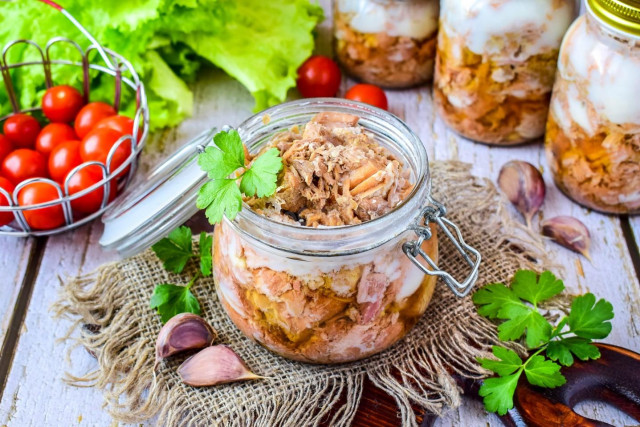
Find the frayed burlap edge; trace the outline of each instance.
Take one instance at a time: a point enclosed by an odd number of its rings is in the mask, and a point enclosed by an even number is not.
[[[461,400],[460,391],[453,378],[453,374],[471,378],[483,378],[488,374],[476,363],[476,358],[488,355],[492,346],[500,342],[494,324],[477,315],[468,299],[458,301],[440,283],[430,309],[437,313],[441,308],[448,320],[445,328],[432,325],[423,318],[415,328],[427,328],[430,340],[415,342],[419,334],[411,333],[399,344],[383,353],[361,362],[333,367],[308,367],[326,372],[319,374],[324,381],[306,381],[291,395],[290,390],[255,401],[242,401],[230,410],[218,411],[214,408],[201,408],[183,388],[171,385],[163,375],[154,376],[154,339],[143,333],[131,296],[118,263],[103,265],[93,273],[67,281],[63,286],[58,300],[52,307],[55,317],[67,317],[75,320],[64,340],[73,340],[97,357],[98,369],[79,376],[67,374],[64,380],[73,385],[95,387],[103,390],[106,408],[115,420],[130,423],[144,421],[156,417],[157,425],[244,425],[259,426],[294,425],[300,426],[325,424],[333,426],[350,426],[360,402],[365,377],[394,398],[400,410],[400,421],[407,426],[416,426],[415,405],[434,413],[459,406]],[[449,217],[456,222],[467,221],[465,240],[473,243],[475,233],[493,237],[487,246],[498,254],[499,272],[503,264],[519,268],[540,269],[551,266],[540,237],[510,215],[505,202],[490,181],[470,175],[470,165],[459,162],[434,162],[432,168],[434,195],[447,206],[458,206],[463,198],[467,211],[451,211]],[[524,348],[514,344],[516,351],[523,352]],[[485,257],[485,262],[491,262],[492,257]],[[477,217],[474,212],[483,212]]]

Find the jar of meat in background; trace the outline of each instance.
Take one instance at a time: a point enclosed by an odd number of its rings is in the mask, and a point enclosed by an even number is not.
[[[433,75],[439,8],[439,0],[335,0],[334,5],[334,34],[335,52],[338,60],[347,73],[362,81],[390,88],[404,88],[427,82]]]
[[[574,0],[442,0],[434,86],[434,97],[437,108],[444,121],[460,135],[479,142],[500,145],[513,145],[538,138],[543,135],[559,49],[562,37],[574,18],[577,8]]]
[[[560,189],[577,202],[593,209],[611,213],[640,213],[640,3],[630,0],[588,0],[586,15],[580,17],[568,31],[563,43],[558,64],[558,71],[549,113],[545,143],[547,157],[556,183]]]

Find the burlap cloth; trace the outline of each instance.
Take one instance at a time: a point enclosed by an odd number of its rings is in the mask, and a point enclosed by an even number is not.
[[[212,279],[200,280],[192,289],[203,307],[203,315],[218,332],[217,342],[229,345],[242,357],[253,371],[268,379],[198,389],[183,385],[177,374],[177,368],[184,358],[177,357],[162,364],[155,377],[153,372],[155,340],[162,325],[157,314],[149,308],[149,299],[155,285],[161,283],[185,283],[188,278],[168,274],[154,254],[149,250],[127,260],[103,266],[93,273],[67,282],[53,308],[56,316],[71,317],[75,322],[67,340],[84,346],[98,358],[98,369],[80,377],[67,375],[67,381],[75,385],[97,387],[104,391],[105,405],[116,421],[137,422],[152,419],[160,425],[237,425],[241,426],[318,425],[344,426],[350,424],[358,407],[365,377],[394,397],[400,409],[400,421],[407,426],[417,425],[412,404],[437,413],[460,404],[460,391],[456,386],[451,374],[480,378],[487,374],[475,362],[477,356],[486,356],[491,346],[498,342],[495,325],[477,315],[470,298],[457,299],[443,283],[439,283],[430,306],[420,321],[405,338],[387,351],[359,362],[334,366],[312,365],[289,361],[270,352],[241,334],[228,318],[217,299]],[[433,195],[448,207],[448,217],[458,224],[467,242],[479,250],[483,257],[477,286],[508,280],[518,268],[536,268],[542,264],[544,253],[540,240],[510,216],[502,199],[491,182],[470,175],[470,165],[458,162],[433,162],[432,167]],[[441,239],[441,266],[460,277],[468,267],[451,246]]]

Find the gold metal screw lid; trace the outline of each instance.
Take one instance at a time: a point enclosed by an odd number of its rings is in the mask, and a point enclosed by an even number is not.
[[[593,14],[599,19],[610,26],[616,29],[632,35],[640,37],[640,0],[587,0],[588,5]]]

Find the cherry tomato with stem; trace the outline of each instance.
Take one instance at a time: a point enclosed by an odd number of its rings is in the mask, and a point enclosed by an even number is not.
[[[62,226],[65,222],[63,209],[61,204],[57,204],[50,207],[28,210],[22,210],[27,223],[32,229],[39,230],[50,230]],[[53,184],[45,182],[33,182],[20,189],[18,196],[18,204],[21,206],[27,206],[39,204],[57,200],[61,197]]]
[[[7,118],[3,125],[4,135],[14,144],[15,148],[33,148],[35,144],[38,135],[41,129],[39,122],[33,117],[29,115],[21,113],[17,113]]]
[[[80,146],[80,155],[83,162],[92,161],[97,161],[107,165],[107,161],[109,153],[112,148],[124,134],[112,128],[99,128],[97,127],[87,135],[83,140]],[[110,174],[114,171],[128,159],[132,151],[130,140],[124,140],[118,145],[113,154],[109,168]],[[118,177],[122,176],[128,172],[128,166]]]
[[[89,165],[82,168],[69,177],[68,184],[68,193],[71,195],[81,192],[100,182],[103,178],[103,173],[102,168],[96,165]],[[103,185],[85,195],[70,201],[73,211],[84,214],[90,214],[98,211],[101,207],[103,201],[105,186]],[[117,184],[114,178],[111,182],[108,201],[109,202],[115,198],[117,189]]]
[[[335,61],[325,56],[316,55],[310,57],[302,64],[298,70],[297,88],[302,96],[306,98],[313,97],[334,97],[338,91],[341,81],[341,73],[339,68]]]
[[[14,214],[11,212],[0,212],[0,226],[6,225],[10,223],[14,220]],[[0,177],[0,188],[4,189],[11,196],[12,192],[14,191],[15,187],[10,181],[3,177]],[[0,206],[10,206],[9,201],[5,195],[0,192]]]
[[[84,138],[98,123],[107,118],[112,116],[116,116],[117,113],[113,106],[102,102],[91,102],[83,107],[78,113],[74,122],[74,128],[77,135],[80,139]],[[132,120],[131,129],[133,128],[133,122]]]
[[[13,148],[13,143],[7,138],[4,135],[0,134],[0,166],[7,155],[13,151],[14,147]]]
[[[1,174],[15,185],[17,185],[21,182],[28,179],[38,177],[47,177],[45,156],[34,150],[21,148],[13,151],[3,161],[1,170]]]
[[[41,130],[37,138],[35,146],[36,150],[46,157],[48,157],[53,149],[58,145],[66,141],[78,139],[74,130],[71,126],[65,123],[50,123]]]
[[[356,84],[347,91],[344,98],[366,103],[385,110],[388,110],[388,101],[385,92],[377,86],[369,84]]]
[[[82,160],[80,156],[80,146],[81,142],[72,140],[61,143],[52,150],[48,160],[48,170],[51,178],[62,185],[66,177],[70,171],[82,163]]]
[[[68,123],[74,120],[74,119],[84,104],[84,99],[78,90],[68,85],[59,85],[47,89],[42,100],[42,110],[45,116],[52,122],[59,122]]]

